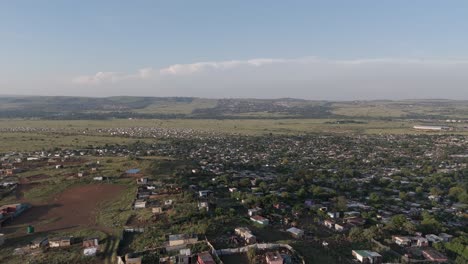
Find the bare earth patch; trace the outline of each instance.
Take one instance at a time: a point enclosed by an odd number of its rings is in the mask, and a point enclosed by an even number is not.
[[[33,207],[21,215],[13,221],[13,225],[33,225],[38,232],[45,232],[68,229],[80,226],[93,226],[96,224],[95,217],[100,204],[106,201],[109,201],[117,197],[125,188],[125,186],[109,184],[96,184],[92,185],[87,185],[72,187],[60,193],[46,203],[34,204],[32,201]]]

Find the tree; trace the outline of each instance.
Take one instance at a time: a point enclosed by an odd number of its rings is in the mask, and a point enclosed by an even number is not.
[[[336,209],[339,211],[345,211],[347,208],[347,201],[346,197],[342,196],[340,196],[336,198]]]
[[[369,197],[370,202],[375,204],[380,202],[381,200],[380,195],[374,192],[370,194]]]
[[[256,248],[254,247],[250,247],[247,252],[247,256],[249,260],[250,263],[252,264],[256,263],[256,254],[257,256]]]
[[[352,227],[348,235],[348,239],[352,242],[361,242],[365,240],[365,238],[363,235],[363,229],[359,227]]]
[[[425,233],[436,233],[440,232],[442,228],[442,224],[432,215],[425,211],[425,212],[422,213],[423,219],[421,222],[421,224],[420,229]]]

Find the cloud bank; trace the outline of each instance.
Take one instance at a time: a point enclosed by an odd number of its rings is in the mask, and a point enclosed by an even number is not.
[[[348,100],[355,99],[367,99],[436,98],[468,99],[468,60],[396,58],[385,58],[342,60],[336,60],[313,57],[304,57],[292,59],[272,58],[260,58],[245,60],[210,61],[185,64],[176,64],[161,68],[143,68],[133,72],[100,72],[90,75],[78,76],[72,80],[73,85],[78,85],[84,90],[98,87],[104,95],[127,94],[125,95],[178,96],[219,97],[257,97],[261,98],[284,97],[294,97],[312,99]]]

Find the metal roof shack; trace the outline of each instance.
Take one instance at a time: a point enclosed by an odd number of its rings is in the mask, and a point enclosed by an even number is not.
[[[197,262],[200,264],[214,264],[216,263],[212,257],[208,252],[203,252],[198,254],[198,258]]]
[[[128,174],[138,174],[142,171],[140,169],[134,168],[132,169],[130,169],[125,172]]]

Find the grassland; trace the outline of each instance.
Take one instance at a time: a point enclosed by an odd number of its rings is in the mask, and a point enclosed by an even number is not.
[[[56,129],[62,131],[57,133],[47,132],[1,132],[0,137],[0,152],[15,151],[26,151],[48,149],[53,147],[64,148],[75,148],[86,147],[90,145],[121,144],[130,144],[140,140],[154,143],[154,139],[146,138],[142,139],[114,136],[104,133],[96,133],[98,129],[119,128],[151,127],[173,129],[193,129],[197,131],[233,134],[255,135],[270,134],[332,133],[359,134],[401,134],[428,133],[414,130],[411,127],[421,123],[409,120],[396,120],[392,121],[355,119],[361,122],[351,123],[340,123],[335,119],[230,119],[226,120],[206,119],[137,119],[91,120],[38,120],[2,119],[0,123],[0,129],[27,127],[32,128]],[[468,135],[468,131],[461,130],[442,133],[454,133]],[[458,123],[455,127],[462,127]]]

